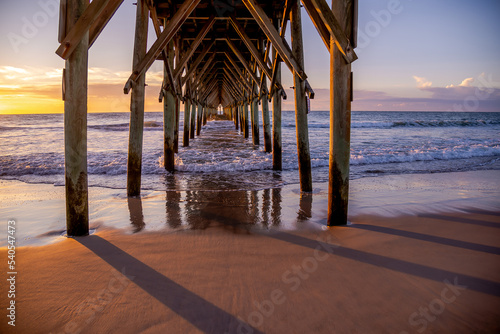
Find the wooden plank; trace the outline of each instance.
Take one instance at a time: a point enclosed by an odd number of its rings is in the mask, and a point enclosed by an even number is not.
[[[345,30],[339,22],[335,16],[325,0],[302,0],[302,2],[306,8],[315,9],[318,15],[322,20],[324,24],[329,31],[331,35],[333,35],[335,39],[335,43],[345,58],[346,62],[351,63],[357,59],[357,55],[356,55],[352,46],[347,36],[351,36],[351,33],[347,34],[343,31]],[[311,19],[316,19],[317,21],[317,16],[311,16]],[[316,26],[321,24],[318,21],[315,25]],[[349,2],[352,7],[352,4],[349,0]]]
[[[351,64],[347,62],[339,48],[335,47],[337,41],[331,36],[330,77],[330,137],[329,160],[329,180],[327,225],[347,225],[349,185],[350,136],[351,118],[350,81],[351,75]],[[346,33],[349,35],[353,26],[351,13],[353,0],[345,0],[332,3],[332,7],[335,15],[346,28]]]
[[[293,56],[292,52],[286,41],[280,35],[276,29],[271,23],[271,21],[264,11],[256,1],[257,0],[242,0],[245,5],[251,14],[269,39],[270,39],[280,55],[292,72],[296,72],[302,80],[308,79],[302,67]]]
[[[295,102],[295,108],[296,130],[298,158],[300,183],[301,192],[312,192],[312,174],[310,154],[308,132],[307,108],[305,86],[305,80],[300,77],[298,73],[294,72]],[[293,0],[290,14],[292,49],[293,55],[302,67],[304,60],[302,29],[301,21],[300,2],[297,0]]]
[[[124,88],[124,93],[128,94],[132,82],[136,82],[137,78],[141,75],[146,72],[156,59],[161,52],[178,31],[187,18],[200,2],[202,0],[186,0],[176,12],[165,28],[160,36],[153,44],[129,78]]]
[[[89,48],[91,47],[107,24],[121,5],[123,2],[123,0],[110,0],[101,13],[97,18],[90,28],[89,33]]]
[[[110,0],[94,0],[87,6],[85,10],[78,19],[78,20],[69,30],[69,32],[66,28],[67,33],[56,52],[62,59],[67,59],[79,44],[84,37],[88,38],[87,34],[91,26],[95,21],[100,14],[104,9]]]
[[[139,196],[141,191],[142,150],[143,140],[144,113],[145,93],[145,72],[137,78],[133,85],[133,89],[130,108],[131,112],[130,116],[129,135],[129,145],[127,165],[127,192],[128,196]],[[135,70],[146,53],[147,47],[148,21],[148,9],[144,0],[138,0],[137,4],[136,21],[133,61],[133,67]]]
[[[88,83],[87,79],[88,63],[88,34],[84,34],[83,38],[80,39],[73,52],[66,61],[65,78],[64,125],[65,176],[66,219],[67,236],[73,236],[89,235],[88,187],[87,160],[87,93]],[[88,2],[87,0],[74,0],[67,4],[67,24],[69,28],[77,22],[77,18],[84,12]]]

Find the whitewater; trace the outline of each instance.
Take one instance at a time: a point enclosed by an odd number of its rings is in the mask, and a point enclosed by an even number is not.
[[[500,113],[410,112],[352,112],[351,149],[351,179],[396,174],[432,173],[479,170],[500,170]],[[251,138],[246,141],[231,121],[212,121],[205,126],[200,137],[192,140],[188,148],[182,147],[182,112],[180,126],[180,151],[176,158],[176,173],[170,174],[163,169],[163,150],[162,113],[145,113],[143,163],[143,188],[154,190],[208,190],[233,189],[254,190],[299,183],[294,118],[294,112],[283,112],[283,172],[272,171],[272,155],[264,152],[262,126],[260,132],[260,146],[253,146]],[[64,138],[63,115],[59,114],[43,115],[0,115],[0,178],[18,180],[30,183],[64,184]],[[88,114],[88,159],[89,185],[121,189],[125,188],[129,113],[124,113]],[[311,159],[314,183],[328,180],[329,120],[329,111],[312,111],[308,116]]]

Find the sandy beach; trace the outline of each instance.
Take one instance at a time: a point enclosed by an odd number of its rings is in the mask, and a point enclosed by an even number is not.
[[[63,189],[49,185],[32,185],[14,181],[2,181],[2,220],[16,218],[20,239],[17,250],[16,327],[9,326],[5,317],[0,326],[2,333],[425,333],[494,333],[500,330],[500,212],[498,204],[498,171],[392,176],[352,181],[350,225],[330,228],[324,227],[326,186],[318,183],[312,195],[301,195],[296,185],[253,192],[146,192],[141,199],[129,200],[120,194],[123,190],[90,188],[93,235],[69,240],[60,236],[64,223]],[[7,304],[7,285],[2,284],[2,308]],[[8,273],[6,261],[1,261],[1,270]],[[33,231],[23,236],[23,225]],[[47,214],[47,220],[37,218]]]

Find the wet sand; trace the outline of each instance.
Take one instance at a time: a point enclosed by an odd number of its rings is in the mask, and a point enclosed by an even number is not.
[[[33,234],[34,241],[58,241],[44,246],[25,246],[17,249],[16,328],[9,327],[4,314],[0,327],[2,333],[397,333],[495,333],[500,331],[500,214],[496,185],[497,171],[451,174],[378,178],[352,184],[350,226],[324,228],[326,191],[323,185],[316,185],[313,195],[300,195],[295,186],[252,192],[192,192],[148,193],[140,199],[126,200],[118,190],[94,189],[91,195],[95,233],[88,237],[71,239]],[[46,213],[52,218],[50,212],[59,206],[59,188],[49,192],[49,185],[28,185],[3,180],[1,194],[11,201],[2,201],[2,217],[16,217],[21,227],[51,230],[57,234],[60,222],[47,227],[40,218],[23,225],[22,219],[33,219]],[[7,302],[7,285],[2,284],[0,299],[3,310]],[[40,197],[32,199],[20,190],[32,189]],[[7,272],[6,261],[1,261],[0,270]]]

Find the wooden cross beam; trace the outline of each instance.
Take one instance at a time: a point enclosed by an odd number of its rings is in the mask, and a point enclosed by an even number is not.
[[[344,58],[348,64],[353,62],[358,58],[353,49],[349,40],[339,22],[335,17],[332,11],[325,0],[301,0],[308,12],[312,11],[316,11],[317,15],[313,15],[309,14],[316,27],[321,26],[321,24],[318,20],[319,17],[330,33],[335,39],[335,44],[342,53]],[[318,29],[321,36],[322,32]],[[247,1],[249,0],[242,0]]]
[[[174,72],[174,79],[177,79],[182,72],[184,67],[191,58],[194,53],[208,32],[213,26],[215,22],[215,17],[216,16],[212,15],[200,31],[188,50],[187,50],[185,54],[176,68]]]
[[[227,68],[228,67],[233,73],[233,69],[235,73],[236,72],[235,78],[236,78],[240,77],[242,82],[244,83],[247,88],[251,91],[251,87],[243,73],[240,70],[236,63],[229,54],[229,53],[226,52],[225,54],[230,63],[231,63],[232,67],[227,66],[226,62],[225,64]]]
[[[202,51],[201,53],[195,60],[189,69],[185,77],[182,78],[183,83],[187,78],[188,78],[192,76],[199,65],[203,59],[207,54],[211,48],[215,43],[215,40],[214,40],[206,46]],[[216,55],[215,54],[214,52],[212,56]]]
[[[266,35],[272,42],[279,54],[291,71],[297,73],[302,80],[308,79],[302,67],[293,56],[290,48],[287,42],[280,35],[276,29],[271,23],[271,21],[265,12],[255,0],[242,0],[245,5],[260,27]]]
[[[101,13],[95,21],[90,28],[89,35],[89,48],[91,47],[104,28],[117,10],[123,2],[123,0],[112,0],[108,2],[108,3],[102,11]]]
[[[216,56],[216,55],[214,52],[210,57],[205,63],[205,64],[200,72],[200,73],[196,79],[195,80],[195,85],[197,85],[206,73],[207,76],[208,75],[211,73],[211,70],[215,65],[217,63],[213,62]],[[189,80],[189,78],[186,78],[186,80]]]
[[[327,49],[330,50],[330,32],[324,23],[319,14],[309,1],[302,1],[303,4],[307,12],[316,28],[324,43]]]
[[[252,55],[259,65],[261,69],[265,74],[267,76],[271,79],[271,72],[266,63],[265,60],[255,46],[251,41],[249,37],[244,30],[244,28],[237,22],[236,18],[232,17],[231,16],[230,20],[236,32],[237,32],[241,39],[247,47]]]
[[[235,45],[230,39],[226,39],[227,44],[228,44],[233,52],[237,57],[243,65],[244,67],[250,75],[252,79],[256,84],[260,83],[258,78],[257,78],[255,74],[250,67],[250,66],[245,58],[241,53],[237,47]]]
[[[87,7],[76,23],[66,35],[65,30],[65,24],[63,19],[63,24],[64,28],[60,26],[60,31],[59,36],[62,40],[60,45],[56,52],[60,57],[66,60],[71,55],[85,35],[92,28],[93,28],[89,35],[89,47],[91,46],[109,20],[124,0],[93,0]]]
[[[167,47],[161,51],[163,56],[165,69],[166,69],[167,77],[170,85],[174,91],[175,94],[177,95],[175,80],[172,73],[171,63],[169,61],[168,56],[166,51]],[[153,24],[157,37],[157,38],[161,35],[161,31],[159,22],[156,11],[156,7],[152,6],[148,4]],[[166,85],[164,83],[160,92],[160,102],[162,102],[163,89]]]
[[[153,63],[161,52],[178,31],[187,18],[200,2],[202,0],[186,0],[176,12],[163,31],[158,39],[153,44],[132,74],[129,78],[124,88],[124,93],[127,94],[132,86],[132,82],[135,82],[139,76],[143,74]]]
[[[227,80],[231,83],[231,87],[234,87],[235,90],[242,95],[242,91],[233,83],[237,81],[237,80],[234,76],[234,74],[230,72],[227,68],[223,68],[224,73]]]

